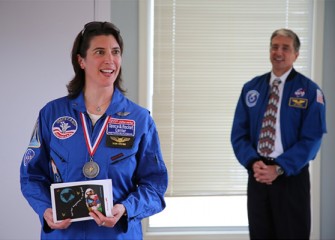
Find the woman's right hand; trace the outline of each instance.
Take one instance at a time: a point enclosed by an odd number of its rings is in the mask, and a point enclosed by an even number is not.
[[[66,219],[61,222],[57,223],[54,223],[53,219],[53,215],[52,210],[51,208],[47,208],[44,213],[43,216],[45,220],[51,229],[65,229],[69,227],[71,223],[71,219]]]

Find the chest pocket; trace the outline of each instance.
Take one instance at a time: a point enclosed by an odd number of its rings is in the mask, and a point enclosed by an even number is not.
[[[52,141],[50,144],[50,160],[51,172],[54,176],[54,181],[57,182],[67,179],[68,168],[68,164],[69,154],[68,150],[61,146],[59,143]]]
[[[137,151],[133,149],[128,150],[124,150],[124,149],[120,151],[115,151],[110,157],[110,165],[117,165],[121,164],[126,161],[127,163],[127,160],[136,159],[136,155]]]
[[[112,177],[112,176],[119,175],[123,176],[127,175],[128,176],[132,176],[132,175],[135,170],[137,165],[136,154],[137,150],[135,149],[121,149],[123,150],[118,149],[117,151],[111,151],[113,152],[109,157],[109,168],[108,175]]]

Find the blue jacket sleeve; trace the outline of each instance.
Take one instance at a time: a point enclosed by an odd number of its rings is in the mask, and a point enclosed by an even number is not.
[[[39,216],[42,225],[43,227],[44,221],[43,214],[47,208],[51,208],[50,193],[50,183],[51,185],[50,177],[49,158],[47,154],[46,146],[41,132],[41,125],[42,127],[41,114],[36,124],[28,147],[23,157],[20,169],[20,178],[21,190],[24,196],[33,209]]]
[[[276,161],[284,170],[287,176],[298,174],[303,167],[307,165],[309,161],[315,158],[320,147],[323,134],[327,132],[326,127],[326,118],[325,113],[326,109],[326,105],[323,93],[319,88],[315,87],[317,85],[312,84],[310,97],[308,99],[308,106],[305,110],[302,117],[297,126],[290,124],[286,124],[289,122],[293,122],[289,115],[285,114],[281,120],[282,132],[282,139],[285,150],[284,153],[277,157]],[[298,137],[294,137],[296,131]]]
[[[137,184],[136,190],[129,195],[122,203],[127,208],[128,228],[129,230],[131,227],[132,223],[136,222],[162,211],[165,207],[164,195],[167,189],[168,179],[167,170],[163,161],[158,134],[154,123],[152,122],[149,130],[146,135],[142,136],[140,147],[137,155],[138,167],[135,176]]]
[[[257,153],[257,149],[254,145],[251,138],[251,132],[256,130],[251,129],[249,112],[244,99],[245,94],[244,93],[245,89],[243,88],[236,107],[233,124],[231,134],[231,141],[234,153],[241,165],[250,170],[253,162],[261,156]]]

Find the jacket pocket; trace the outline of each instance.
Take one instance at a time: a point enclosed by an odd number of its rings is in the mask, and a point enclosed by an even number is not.
[[[126,179],[131,179],[136,169],[137,165],[136,155],[136,151],[129,150],[125,150],[123,151],[119,151],[121,152],[111,154],[109,162],[108,171],[108,176],[114,180],[116,181],[120,180],[117,178],[123,179],[128,178]]]
[[[50,145],[50,158],[51,156],[50,162],[52,173],[54,176],[53,178],[55,182],[61,182],[67,179],[68,162],[69,154],[68,150],[61,146],[59,143],[55,142],[51,142]]]

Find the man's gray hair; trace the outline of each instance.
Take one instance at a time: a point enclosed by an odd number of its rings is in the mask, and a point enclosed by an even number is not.
[[[272,34],[270,41],[270,47],[272,43],[272,39],[277,36],[283,36],[291,38],[293,41],[293,45],[296,52],[299,52],[300,46],[300,42],[299,38],[297,34],[291,30],[289,29],[284,28],[276,30],[275,30]]]

